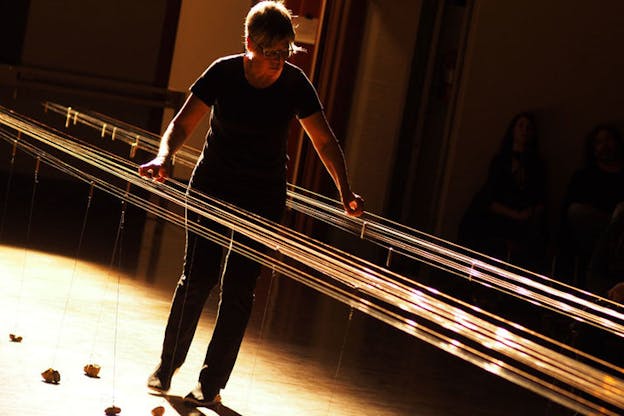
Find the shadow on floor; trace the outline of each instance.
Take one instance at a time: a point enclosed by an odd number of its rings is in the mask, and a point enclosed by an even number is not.
[[[242,415],[222,404],[215,405],[214,407],[210,407],[208,413],[204,413],[203,408],[197,408],[189,406],[184,403],[183,397],[180,396],[163,394],[162,397],[169,402],[172,408],[181,416],[207,416],[215,414],[221,416],[242,416]]]

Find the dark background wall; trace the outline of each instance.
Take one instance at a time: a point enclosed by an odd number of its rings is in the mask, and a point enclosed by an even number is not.
[[[64,131],[64,117],[43,112],[43,102],[47,100],[76,108],[95,110],[155,132],[160,132],[163,107],[167,106],[166,90],[179,10],[179,1],[165,0],[139,1],[54,1],[33,0],[0,3],[0,21],[4,22],[2,32],[6,41],[0,44],[0,104]],[[19,152],[14,165],[10,165],[10,145],[3,143],[0,186],[3,197],[2,243],[12,243],[74,255],[78,249],[81,220],[87,215],[86,205],[89,186],[43,164],[37,173],[39,182],[34,184],[35,159]],[[102,263],[111,261],[121,213],[120,201],[96,190],[88,215],[89,219],[81,251],[82,257]],[[128,206],[126,214],[124,251],[113,261],[131,271],[136,267],[145,216],[141,210]],[[100,139],[98,134],[78,126],[68,132],[86,140],[97,140],[99,145],[127,157],[130,149],[126,144]]]
[[[32,66],[153,85],[155,80],[163,38],[163,31],[167,9],[167,0],[100,1],[92,0],[31,0],[21,59],[22,64]]]
[[[548,187],[551,212],[551,227],[556,227],[558,211],[564,189],[574,169],[581,165],[584,137],[595,124],[614,121],[624,128],[624,55],[620,53],[624,39],[624,29],[619,20],[624,14],[624,3],[616,0],[592,1],[543,1],[503,2],[492,0],[477,0],[475,4],[464,71],[461,77],[457,115],[453,121],[450,150],[437,229],[440,234],[453,238],[461,215],[473,194],[484,181],[490,159],[498,147],[507,124],[513,115],[522,111],[535,111],[537,118],[541,153],[547,164],[549,178]]]

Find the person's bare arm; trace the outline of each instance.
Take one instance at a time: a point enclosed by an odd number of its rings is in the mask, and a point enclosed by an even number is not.
[[[321,159],[325,167],[331,176],[341,196],[341,200],[347,214],[354,216],[360,216],[363,212],[363,199],[358,195],[353,193],[350,187],[344,156],[342,150],[329,125],[323,113],[319,111],[306,118],[300,119],[301,124],[310,138],[316,151]]]
[[[494,213],[518,221],[523,221],[534,220],[538,219],[543,215],[544,209],[543,205],[540,204],[528,207],[521,210],[517,210],[510,207],[500,202],[494,201],[490,204],[490,210]]]
[[[196,127],[200,121],[210,110],[210,106],[206,105],[203,101],[191,94],[187,99],[183,106],[170,123],[162,136],[158,154],[153,160],[139,167],[139,175],[152,179],[158,182],[164,182],[167,177],[169,177],[173,155],[180,149]]]
[[[490,206],[490,210],[494,213],[514,220],[521,221],[525,221],[529,219],[530,215],[530,209],[519,210],[513,209],[506,205],[496,201],[493,201]]]

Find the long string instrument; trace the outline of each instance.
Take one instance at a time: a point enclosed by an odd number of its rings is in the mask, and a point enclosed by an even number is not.
[[[187,191],[185,186],[175,181],[160,184],[137,177],[137,163],[98,148],[7,109],[0,108],[0,137],[17,148],[66,174],[90,184],[161,218],[189,229],[220,244],[230,244],[201,225],[186,222],[183,216],[144,197],[146,191],[208,219],[224,225],[278,252],[280,256],[270,256],[235,242],[232,249],[350,306],[479,367],[581,413],[616,415],[624,408],[624,369],[604,361],[418,282],[277,224],[205,195]],[[312,194],[291,186],[289,190],[289,206],[350,231],[385,247],[391,252],[415,258],[441,269],[489,286],[610,332],[620,337],[624,335],[624,315],[607,302],[598,301],[589,294],[561,285],[546,278],[517,269],[510,270],[503,264],[460,247],[389,222],[369,214],[357,220],[341,214],[336,201],[318,199]],[[122,136],[121,129],[135,135],[129,146],[149,145],[148,135],[137,137],[136,132],[126,128],[116,128],[116,139]],[[84,115],[69,111],[68,120],[77,123]]]

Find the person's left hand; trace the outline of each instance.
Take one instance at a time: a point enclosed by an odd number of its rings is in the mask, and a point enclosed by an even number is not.
[[[349,195],[343,196],[342,201],[346,214],[350,216],[357,217],[361,216],[364,211],[364,202],[363,198],[359,195],[349,191]]]

